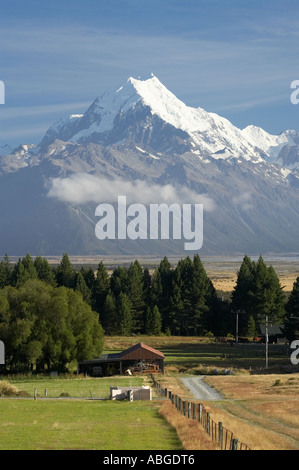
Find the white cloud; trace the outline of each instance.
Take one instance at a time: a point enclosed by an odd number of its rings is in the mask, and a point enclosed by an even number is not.
[[[183,186],[174,186],[170,184],[164,185],[152,184],[139,180],[132,182],[121,179],[112,180],[94,175],[83,173],[74,173],[70,177],[62,178],[53,178],[51,181],[51,187],[48,193],[48,197],[57,198],[62,201],[75,204],[83,204],[89,202],[94,202],[98,204],[105,203],[112,203],[117,202],[119,196],[126,196],[128,204],[135,203],[146,204],[171,204],[175,203],[180,204],[204,204],[204,211],[210,211],[214,209],[214,204],[211,198],[203,194],[199,194],[195,191]]]

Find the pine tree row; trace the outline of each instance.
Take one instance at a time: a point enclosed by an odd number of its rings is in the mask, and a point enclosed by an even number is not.
[[[157,335],[161,333],[176,335],[205,335],[209,333],[219,336],[235,333],[236,313],[239,318],[239,334],[253,336],[258,334],[258,328],[267,315],[270,321],[285,324],[288,338],[292,340],[299,337],[299,276],[294,284],[291,294],[287,299],[274,268],[265,264],[261,255],[257,262],[245,256],[238,272],[236,284],[230,299],[224,300],[220,298],[206,272],[199,256],[189,257],[181,260],[172,268],[166,256],[152,273],[137,260],[126,267],[117,266],[110,274],[101,261],[95,273],[91,267],[76,270],[71,263],[67,254],[63,255],[60,264],[52,268],[47,260],[37,257],[33,260],[28,253],[13,266],[6,255],[0,263],[0,288],[9,285],[19,287],[29,279],[39,279],[54,287],[64,286],[81,293],[83,298],[99,316],[99,320],[107,335],[119,335],[144,334]]]

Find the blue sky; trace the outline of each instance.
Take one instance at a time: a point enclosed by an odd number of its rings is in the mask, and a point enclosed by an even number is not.
[[[92,101],[108,87],[121,84],[130,77],[147,76],[154,73],[166,87],[187,104],[220,114],[242,129],[249,124],[259,125],[270,133],[277,134],[289,128],[299,131],[299,107],[290,103],[291,82],[299,78],[299,0],[154,0],[149,1],[141,0],[70,0],[1,0],[0,13],[0,78],[5,84],[5,104],[0,106],[0,146],[8,143],[15,146],[24,143],[38,143],[47,129],[54,121],[67,114],[84,112]]]

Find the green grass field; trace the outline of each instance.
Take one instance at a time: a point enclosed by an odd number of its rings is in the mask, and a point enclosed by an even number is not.
[[[176,432],[158,413],[158,405],[153,402],[125,402],[72,400],[66,399],[58,400],[0,399],[0,450],[120,450],[177,450],[182,448]]]
[[[69,449],[104,450],[174,450],[182,448],[176,432],[159,414],[159,402],[121,402],[106,400],[96,400],[95,398],[109,398],[110,386],[138,386],[144,384],[144,379],[140,377],[127,377],[93,378],[70,377],[46,378],[39,376],[26,377],[18,376],[9,380],[18,390],[29,394],[30,398],[0,398],[0,450],[34,450],[53,449],[58,450]],[[37,389],[37,400],[34,400],[34,389]],[[68,398],[58,398],[65,394]],[[47,389],[47,398],[44,397]]]
[[[109,398],[110,390],[110,386],[121,386],[125,387],[130,386],[139,386],[143,384],[143,379],[140,377],[117,377],[89,378],[78,376],[63,376],[55,378],[57,377],[27,376],[29,377],[21,376],[10,376],[9,381],[17,387],[19,391],[24,391],[32,397],[34,397],[35,388],[38,397],[45,397],[47,392],[47,397],[52,398],[59,398],[62,394],[71,398]]]
[[[0,377],[0,380],[8,380],[30,398],[0,398],[0,450],[76,449],[97,450],[181,450],[182,446],[175,431],[159,413],[160,402],[156,400],[149,402],[120,402],[96,399],[109,397],[110,386],[138,386],[143,384],[147,377],[120,377],[88,378],[69,374],[65,376],[47,377],[31,375],[4,377]],[[199,338],[161,337],[115,338],[109,337],[104,347],[107,352],[123,350],[139,342],[143,342],[162,351],[165,355],[166,373],[163,380],[172,375],[174,380],[179,380],[181,370],[188,374],[207,373],[208,368],[233,367],[236,373],[244,366],[249,372],[249,367],[255,368],[264,366],[264,353],[263,346],[259,351],[252,348],[237,348]],[[269,365],[279,367],[289,359],[275,348],[270,348]],[[37,392],[37,400],[33,400],[35,388]]]

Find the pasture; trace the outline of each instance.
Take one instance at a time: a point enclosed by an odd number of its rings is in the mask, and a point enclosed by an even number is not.
[[[145,450],[174,450],[182,448],[175,430],[159,414],[157,405],[147,402],[122,402],[100,401],[72,400],[66,399],[58,400],[1,399],[0,404],[1,427],[0,432],[0,450]]]
[[[126,386],[143,384],[143,378],[125,378],[121,377],[93,379],[87,378],[46,378],[20,377],[9,381],[20,391],[28,393],[28,398],[0,398],[0,450],[72,450],[144,450],[173,450],[182,448],[175,429],[169,425],[159,413],[159,402],[120,402],[96,399],[96,397],[109,398],[110,385]],[[33,400],[35,388],[37,392],[37,399]],[[44,397],[47,389],[47,398]]]
[[[27,449],[152,450],[209,449],[213,448],[210,438],[202,430],[199,424],[176,413],[169,400],[160,401],[156,396],[152,402],[108,402],[110,386],[150,385],[148,376],[91,378],[70,374],[57,377],[21,375],[0,378],[6,379],[28,398],[0,399],[0,449]],[[269,371],[264,369],[264,348],[242,347],[238,348],[214,342],[206,338],[160,336],[156,337],[106,337],[105,352],[123,350],[139,342],[143,342],[165,353],[165,375],[156,377],[163,386],[186,399],[193,399],[192,395],[180,379],[187,375],[205,375],[207,381],[224,395],[225,400],[204,403],[213,420],[220,422],[250,448],[270,450],[299,449],[299,408],[298,403],[299,381],[298,374],[277,374],[283,364],[289,364],[289,357],[278,348],[269,348]],[[233,370],[233,375],[215,375],[215,368],[220,372],[225,367]],[[37,401],[33,399],[36,390]]]

